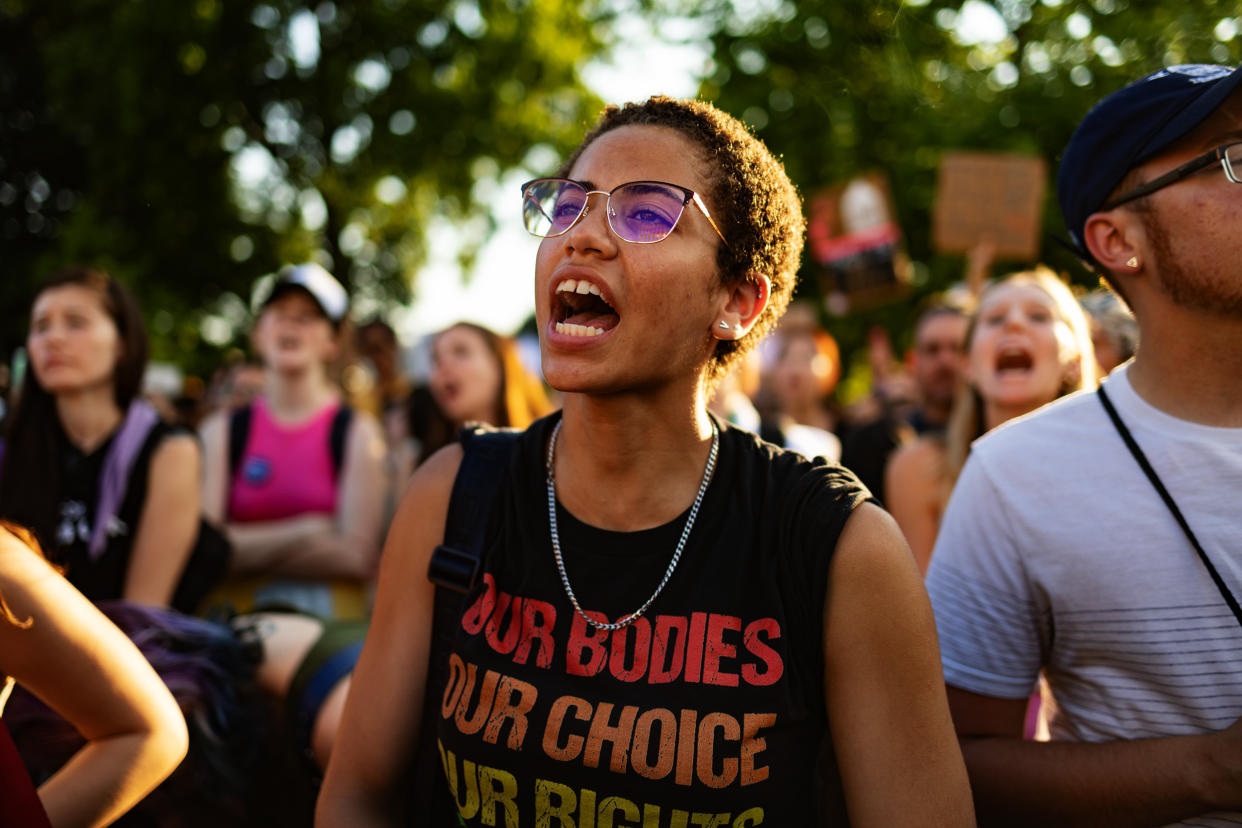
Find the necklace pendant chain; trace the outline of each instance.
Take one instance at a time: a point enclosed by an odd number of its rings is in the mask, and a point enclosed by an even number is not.
[[[556,510],[556,498],[554,465],[556,444],[563,419],[557,421],[550,438],[546,458],[546,479],[551,541],[557,567],[563,587],[575,611],[591,626],[600,630],[612,631],[621,629],[631,624],[643,615],[668,583],[680,559],[715,469],[719,446],[719,431],[712,419],[712,441],[709,455],[698,490],[671,560],[660,582],[651,595],[637,610],[612,623],[602,623],[588,616],[579,603],[569,581],[564,564],[560,543]]]

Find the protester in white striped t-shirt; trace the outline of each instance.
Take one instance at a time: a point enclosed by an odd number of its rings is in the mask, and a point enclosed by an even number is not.
[[[1159,71],[1106,98],[1082,122],[1062,157],[1058,186],[1063,214],[1078,251],[1132,307],[1140,332],[1138,354],[1104,383],[1101,393],[1082,392],[994,430],[976,443],[948,505],[928,576],[941,641],[946,681],[983,825],[1242,825],[1242,611],[1234,596],[1242,596],[1242,515],[1235,501],[1242,482],[1242,235],[1237,232],[1242,200],[1242,69],[1195,65]],[[1027,699],[1043,671],[1051,694],[1049,743],[1021,740]]]

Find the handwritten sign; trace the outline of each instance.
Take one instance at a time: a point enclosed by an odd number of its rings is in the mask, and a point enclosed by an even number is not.
[[[820,191],[811,198],[808,233],[809,251],[821,268],[827,309],[835,315],[892,300],[904,294],[909,280],[908,261],[901,246],[902,234],[896,222],[888,182],[881,172],[871,172],[854,178],[840,185]]]
[[[993,243],[997,257],[1032,261],[1038,257],[1042,216],[1047,175],[1046,163],[1042,158],[1025,154],[957,151],[944,153],[939,170],[936,196],[933,212],[933,242],[937,250],[946,253],[964,253],[986,239]]]

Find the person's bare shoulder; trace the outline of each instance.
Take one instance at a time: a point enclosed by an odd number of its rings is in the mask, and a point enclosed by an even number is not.
[[[462,447],[455,442],[439,450],[416,469],[401,499],[391,525],[383,557],[389,559],[395,556],[405,557],[407,553],[402,550],[417,550],[415,566],[425,566],[439,538],[443,537],[445,521],[455,479],[463,457]]]
[[[198,441],[191,433],[177,433],[165,437],[159,444],[152,455],[152,475],[196,475],[200,458],[200,446]]]
[[[932,472],[938,472],[940,466],[944,461],[945,451],[942,443],[936,440],[922,437],[901,445],[893,454],[889,462],[890,466],[898,472],[909,475],[926,476]]]
[[[904,538],[898,526],[888,512],[873,503],[864,503],[854,510],[846,524],[838,543],[834,561],[833,578],[847,579],[856,587],[869,594],[874,591],[911,590],[916,594],[922,593],[921,582],[913,568]],[[911,571],[917,576],[913,579],[909,578]]]

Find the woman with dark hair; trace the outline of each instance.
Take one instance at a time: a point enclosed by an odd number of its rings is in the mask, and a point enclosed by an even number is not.
[[[158,606],[171,606],[200,530],[200,454],[194,436],[162,423],[154,409],[139,397],[147,358],[146,333],[136,301],[121,284],[100,271],[76,266],[59,272],[40,286],[33,301],[27,346],[30,363],[8,431],[0,474],[0,517],[31,528],[53,561],[64,566],[68,580],[92,601],[121,599]]]
[[[400,824],[410,758],[425,738],[442,764],[440,798],[415,803],[424,824],[808,825],[846,820],[860,826],[973,824],[970,791],[948,713],[929,602],[899,530],[846,469],[776,448],[709,415],[706,402],[722,376],[776,322],[793,290],[805,230],[798,196],[779,163],[737,120],[702,102],[660,98],[609,109],[554,178],[537,179],[523,186],[525,227],[543,238],[535,266],[535,295],[544,377],[563,394],[563,411],[537,421],[513,440],[485,526],[481,573],[465,597],[448,652],[445,686],[427,684],[433,597],[427,566],[444,535],[455,476],[475,444],[448,446],[419,467],[395,519],[384,553],[375,610],[317,810],[321,827]],[[419,733],[427,695],[436,733]],[[457,814],[437,822],[441,800]]]

